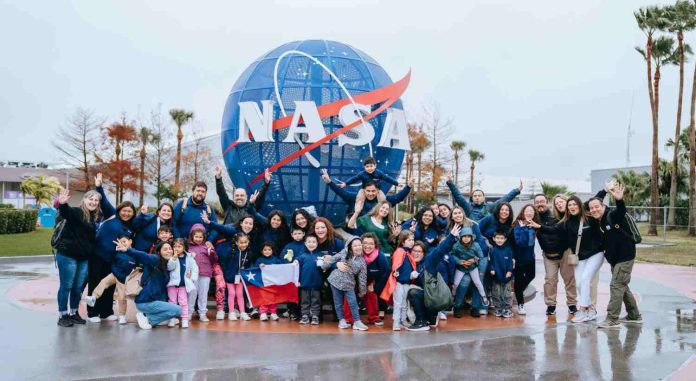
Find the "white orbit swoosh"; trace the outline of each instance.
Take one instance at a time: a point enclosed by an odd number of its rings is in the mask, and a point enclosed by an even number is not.
[[[340,79],[326,66],[316,58],[304,52],[295,50],[291,50],[283,53],[277,58],[274,69],[274,88],[277,101],[282,115],[286,117],[287,115],[284,108],[283,102],[281,101],[278,83],[278,70],[281,60],[286,56],[292,54],[297,54],[305,57],[317,64],[335,80],[351,102],[357,109],[357,105],[356,103]],[[316,168],[320,168],[320,163],[307,151],[305,155],[308,161]],[[294,137],[297,144],[303,149],[306,148],[297,135]],[[370,156],[373,156],[372,145],[370,141],[369,146]],[[362,123],[365,124],[362,114],[358,112],[359,117]]]

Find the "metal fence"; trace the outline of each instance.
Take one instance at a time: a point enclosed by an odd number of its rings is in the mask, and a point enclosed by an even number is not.
[[[689,227],[688,221],[689,209],[688,207],[679,207],[671,208],[668,206],[657,207],[637,206],[627,206],[628,213],[639,223],[651,226],[655,226],[658,232],[662,237],[663,241],[667,241],[667,231],[677,229],[688,229]],[[669,223],[669,217],[670,209],[674,209],[675,219],[673,223]],[[657,210],[655,221],[651,221],[650,216],[653,210]]]

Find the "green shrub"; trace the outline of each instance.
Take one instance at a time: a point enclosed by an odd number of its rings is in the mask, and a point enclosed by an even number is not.
[[[14,208],[13,204],[1,203],[0,204],[0,209],[12,209]]]
[[[36,227],[36,223],[38,216],[38,210],[32,209],[0,209],[0,234],[9,234],[24,233],[34,231]]]

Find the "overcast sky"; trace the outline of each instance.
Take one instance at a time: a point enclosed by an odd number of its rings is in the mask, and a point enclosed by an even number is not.
[[[45,1],[41,2],[0,0],[1,91],[0,102],[0,160],[60,160],[50,143],[59,124],[78,106],[91,109],[113,122],[123,110],[134,116],[144,114],[161,103],[163,111],[176,106],[194,111],[199,124],[208,133],[219,131],[224,103],[234,82],[248,64],[270,49],[293,40],[321,38],[345,42],[372,55],[397,80],[412,68],[412,82],[403,99],[409,118],[417,118],[423,102],[439,102],[443,116],[454,118],[455,137],[486,154],[486,160],[479,165],[483,173],[511,176],[587,179],[591,169],[624,166],[626,157],[626,138],[632,95],[635,99],[632,118],[631,165],[642,165],[650,163],[651,128],[645,78],[645,64],[633,48],[646,42],[632,15],[638,7],[660,1],[493,1],[489,0],[438,2],[429,1],[319,0],[190,2],[186,1]],[[660,143],[674,133],[678,72],[672,66],[663,71]],[[693,62],[687,65],[683,129],[688,126],[690,93]],[[686,38],[695,46],[694,35]]]

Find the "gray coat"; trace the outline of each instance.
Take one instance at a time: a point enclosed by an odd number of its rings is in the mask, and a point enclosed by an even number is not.
[[[345,291],[354,290],[356,285],[356,275],[358,279],[359,291],[360,295],[366,293],[367,281],[367,266],[363,256],[352,257],[350,260],[346,260],[348,246],[337,254],[329,261],[325,261],[322,267],[323,270],[327,270],[331,268],[334,263],[342,262],[349,266],[350,270],[346,272],[341,271],[335,267],[328,278],[328,282],[334,287],[340,290]]]

